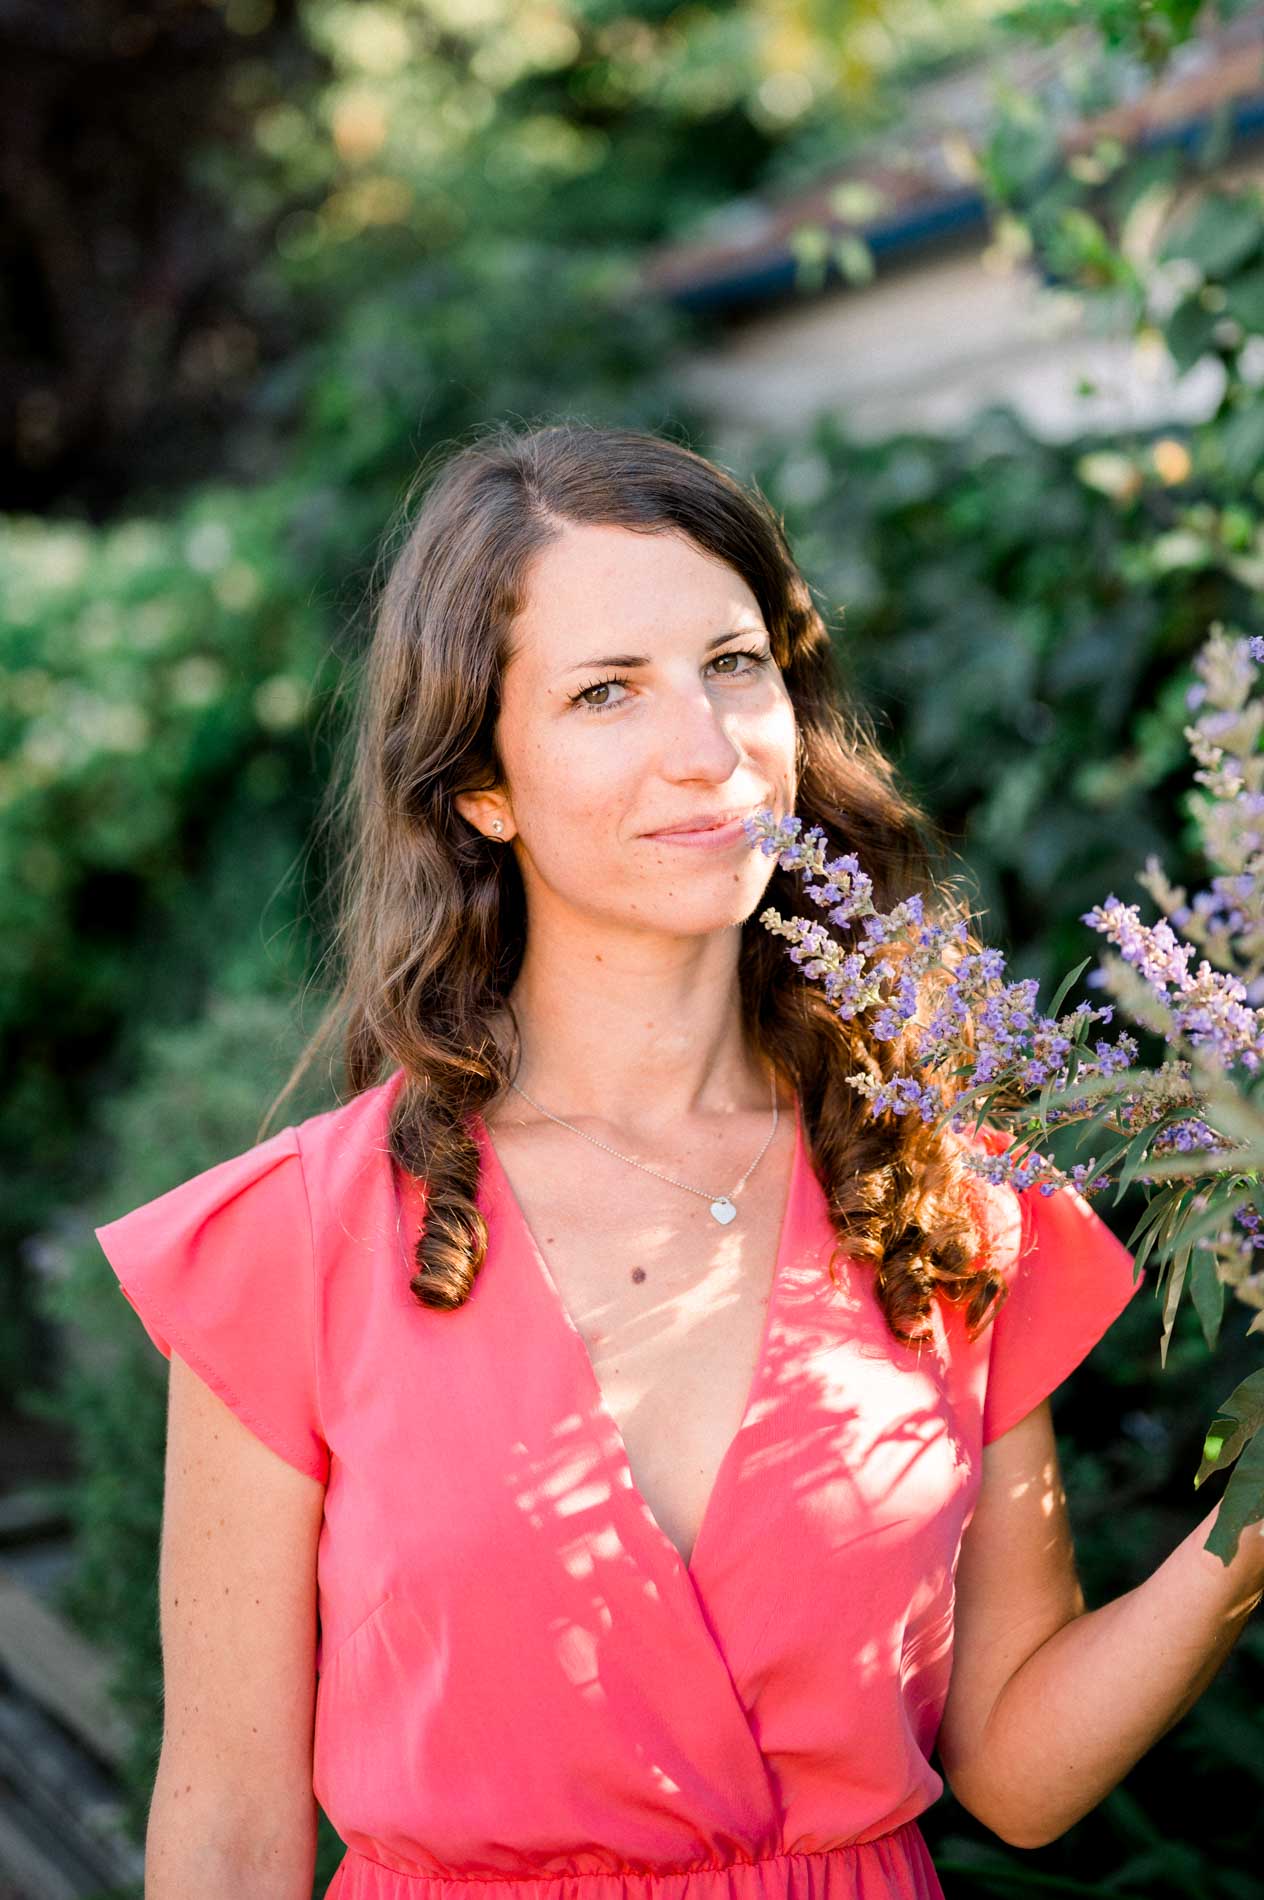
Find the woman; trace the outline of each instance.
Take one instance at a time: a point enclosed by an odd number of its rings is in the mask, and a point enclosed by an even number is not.
[[[161,1593],[166,1726],[149,1827],[149,1899],[306,1893],[320,1802],[349,1848],[329,1891],[342,1900],[446,1900],[488,1880],[505,1900],[631,1896],[935,1896],[941,1891],[916,1821],[945,1785],[1005,1840],[1033,1845],[1096,1801],[1130,1764],[1085,1737],[1065,1782],[1027,1775],[1021,1749],[988,1749],[988,1715],[1025,1658],[1083,1612],[1046,1400],[1135,1294],[1132,1257],[1079,1196],[986,1188],[963,1165],[964,1138],[910,1116],[873,1118],[847,1075],[908,1065],[908,1050],[838,1016],[758,920],[766,902],[799,909],[791,875],[749,844],[743,814],[797,812],[861,859],[882,910],[917,889],[942,917],[954,903],[931,876],[927,827],[834,683],[828,635],[767,504],[688,449],[646,434],[571,425],[491,433],[452,456],[428,491],[383,589],[337,815],[343,828],[337,1010],[348,1096],[97,1231],[122,1287],[172,1368]]]

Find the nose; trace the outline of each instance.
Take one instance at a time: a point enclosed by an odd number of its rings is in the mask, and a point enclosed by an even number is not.
[[[716,703],[706,689],[695,685],[692,689],[672,696],[668,703],[670,710],[665,712],[662,739],[662,775],[669,780],[702,780],[719,784],[728,780],[743,757],[742,749],[734,741],[730,728],[734,715]]]

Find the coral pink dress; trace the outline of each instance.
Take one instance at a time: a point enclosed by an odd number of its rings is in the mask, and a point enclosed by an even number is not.
[[[958,1311],[936,1300],[935,1339],[917,1349],[890,1336],[865,1272],[840,1254],[835,1284],[824,1269],[835,1239],[800,1117],[763,1343],[738,1430],[728,1446],[688,1565],[643,1500],[590,1360],[477,1117],[489,1251],[468,1303],[451,1314],[422,1309],[407,1289],[424,1191],[390,1166],[385,1120],[400,1071],[345,1104],[286,1128],[95,1231],[124,1291],[159,1350],[178,1353],[277,1454],[327,1487],[319,1551],[314,1793],[346,1846],[328,1900],[458,1900],[488,1882],[496,1900],[924,1900],[943,1894],[917,1821],[945,1785],[930,1761],[950,1680],[956,1562],[981,1479],[981,1448],[1024,1416],[1079,1364],[1136,1292],[1132,1256],[1079,1194],[987,1188],[990,1245],[1013,1290],[994,1324],[970,1347]]]

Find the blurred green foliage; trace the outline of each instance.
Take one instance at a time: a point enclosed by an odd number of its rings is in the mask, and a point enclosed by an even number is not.
[[[421,458],[496,416],[567,413],[701,434],[701,421],[678,398],[673,360],[696,327],[642,287],[643,247],[758,181],[775,149],[785,156],[841,118],[874,125],[894,111],[879,76],[899,62],[879,33],[864,57],[840,29],[874,19],[874,0],[843,7],[739,5],[625,15],[604,5],[313,0],[280,16],[262,0],[232,0],[223,25],[255,57],[216,55],[230,137],[202,139],[171,166],[191,195],[180,229],[213,203],[232,242],[208,235],[210,261],[232,261],[234,315],[169,323],[173,414],[183,416],[185,374],[248,360],[248,402],[229,374],[220,477],[173,490],[137,444],[136,482],[109,518],[12,516],[0,521],[5,678],[0,695],[0,1057],[10,1085],[0,1100],[0,1159],[10,1188],[0,1212],[0,1394],[13,1394],[49,1346],[18,1250],[46,1214],[49,1184],[82,1181],[83,1132],[134,1065],[133,1022],[196,1014],[200,996],[239,958],[267,984],[288,979],[258,938],[260,916],[299,865],[327,760],[312,745],[344,654],[362,636],[361,603],[380,538]],[[977,32],[984,6],[922,33],[917,59],[932,59]],[[236,919],[210,915],[208,879],[235,877]],[[90,19],[61,49],[107,56]],[[308,927],[300,891],[296,967],[303,969]],[[781,85],[806,59],[814,74],[808,90]],[[176,0],[160,31],[174,35],[190,15]],[[136,379],[120,342],[119,388]],[[101,466],[84,489],[98,501]]]
[[[679,432],[706,452],[706,425],[678,396],[675,351],[718,333],[643,294],[641,249],[768,179],[790,180],[893,117],[892,77],[948,58],[996,9],[948,8],[893,63],[875,4],[663,6],[306,0],[299,66],[270,51],[234,68],[234,103],[250,135],[191,153],[192,174],[256,259],[241,294],[271,339],[222,435],[222,476],[170,492],[143,478],[106,521],[12,517],[1,523],[0,1036],[10,1085],[1,1099],[0,1384],[75,1429],[83,1470],[73,1493],[81,1561],[66,1608],[119,1655],[118,1693],[139,1727],[129,1789],[139,1833],[157,1759],[160,1719],[155,1588],[166,1372],[119,1296],[89,1229],[247,1144],[303,1039],[299,991],[322,949],[308,841],[341,665],[364,636],[362,601],[379,541],[419,460],[494,417],[575,415]],[[1196,878],[1184,728],[1190,661],[1213,619],[1261,632],[1261,401],[1248,373],[1264,248],[1258,197],[1217,191],[1185,218],[1178,196],[1201,160],[1093,149],[1060,163],[1047,102],[999,97],[996,132],[978,160],[999,244],[1185,370],[1211,356],[1223,368],[1224,398],[1207,424],[1049,446],[997,409],[954,440],[854,441],[837,418],[756,445],[748,469],[773,501],[836,632],[845,676],[877,714],[906,781],[947,828],[976,880],[985,936],[1046,987],[1087,952],[1080,912],[1112,890],[1127,898],[1151,850],[1176,881]],[[1094,1888],[1245,1900],[1259,1858],[1260,1752],[1248,1743],[1264,1643],[1252,1628],[1216,1689],[1093,1816],[1037,1857],[1001,1848],[945,1795],[922,1823],[953,1895]],[[1154,1314],[1133,1305],[1058,1408],[1071,1507],[1089,1603],[1133,1587],[1188,1530],[1210,1375],[1192,1311],[1182,1314],[1160,1383]],[[1147,46],[1134,46],[1126,13],[1099,1],[1073,11],[1134,55],[1189,30],[1191,6],[1148,8]],[[1214,1370],[1218,1387],[1254,1366],[1241,1340],[1227,1340]],[[331,1878],[342,1848],[323,1818],[316,1892]],[[27,1384],[56,1328],[55,1392]],[[35,1282],[20,1243],[38,1231],[51,1269]],[[288,1121],[328,1104],[315,1081]]]

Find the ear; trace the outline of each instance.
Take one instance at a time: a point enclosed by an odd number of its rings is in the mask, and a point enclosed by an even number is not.
[[[453,802],[460,815],[486,836],[496,842],[506,842],[513,834],[513,824],[507,800],[501,792],[462,792],[455,795]],[[501,820],[503,829],[497,831],[492,828],[495,819]]]

